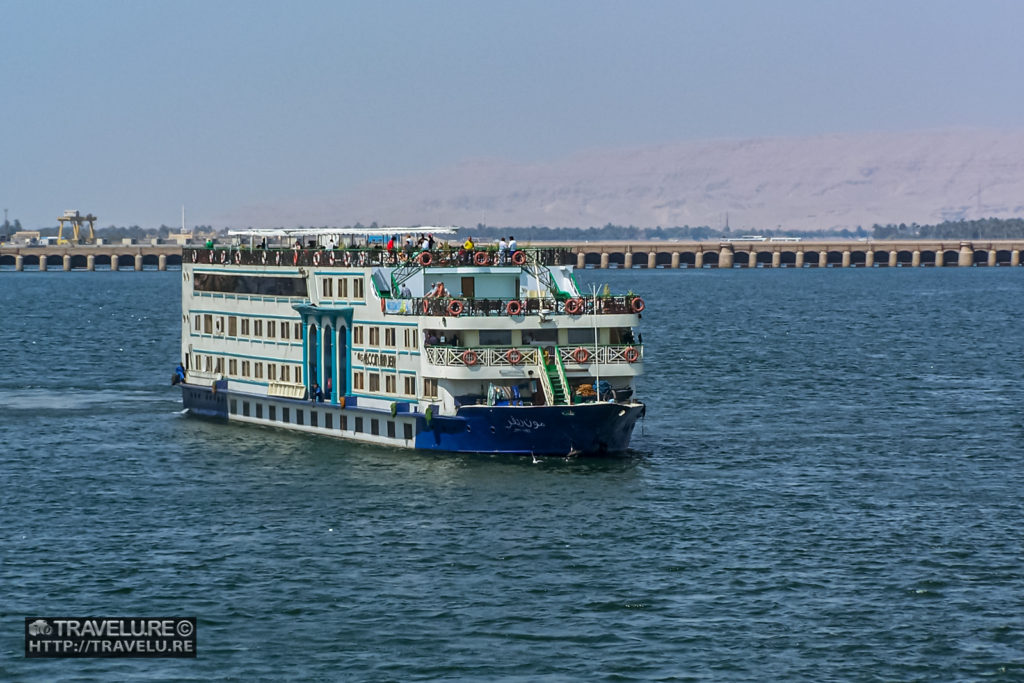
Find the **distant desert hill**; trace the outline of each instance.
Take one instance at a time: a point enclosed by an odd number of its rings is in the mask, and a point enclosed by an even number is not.
[[[722,227],[727,212],[732,229],[839,229],[899,222],[929,224],[947,220],[1024,216],[1024,130],[1005,131],[968,129],[895,133],[839,134],[811,137],[697,141],[627,149],[593,150],[548,163],[520,164],[473,160],[424,176],[364,186],[321,207],[304,207],[316,214],[351,217],[351,221],[423,224],[518,226],[536,225],[586,227],[609,223],[644,227],[680,225]],[[297,207],[294,223],[318,223]]]

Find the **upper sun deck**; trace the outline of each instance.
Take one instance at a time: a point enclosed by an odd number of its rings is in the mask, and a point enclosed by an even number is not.
[[[338,246],[333,249],[323,246],[288,247],[284,246],[253,246],[238,245],[186,248],[183,255],[185,262],[200,265],[215,265],[229,267],[273,266],[331,268],[400,268],[407,267],[454,268],[520,268],[533,265],[542,266],[571,266],[576,262],[572,250],[565,248],[538,248],[528,247],[516,250],[520,257],[506,253],[504,260],[496,247],[489,245],[469,252],[460,247],[444,244],[437,245],[432,252],[416,249],[411,252],[399,249],[389,251],[380,246]]]

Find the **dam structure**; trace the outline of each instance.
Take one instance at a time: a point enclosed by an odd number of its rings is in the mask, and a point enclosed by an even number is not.
[[[1024,240],[797,240],[793,238],[740,239],[733,240],[683,241],[531,242],[529,246],[562,248],[569,252],[576,268],[665,269],[719,268],[859,268],[882,267],[979,267],[1020,266]],[[0,246],[0,269],[20,271],[166,270],[181,268],[183,251],[195,247],[176,245],[123,244],[117,245]],[[243,252],[249,247],[238,245]]]

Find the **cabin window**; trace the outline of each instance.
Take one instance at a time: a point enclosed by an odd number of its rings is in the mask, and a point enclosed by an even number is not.
[[[204,317],[203,330],[205,334],[213,334],[213,316],[210,314],[205,314]]]
[[[314,427],[318,427],[318,421],[319,413],[314,410],[310,410],[310,425]]]
[[[281,365],[281,382],[290,382],[290,366],[286,365]]]
[[[304,425],[304,412],[300,409],[296,409],[296,425]]]
[[[277,370],[277,366],[272,363],[267,363],[267,379],[270,381],[276,381]]]
[[[325,277],[322,281],[322,285],[323,295],[326,298],[333,298],[333,279],[329,277]]]
[[[479,344],[482,346],[511,346],[511,330],[479,330]]]
[[[394,421],[389,420],[387,423],[387,436],[391,438],[396,438],[396,425]]]
[[[237,359],[229,359],[228,366],[228,374],[233,376],[237,376],[237,366],[238,364]]]
[[[333,429],[333,414],[329,413],[325,413],[325,428],[329,429]]]
[[[235,399],[231,399],[229,405],[229,412],[232,414],[237,414],[237,402]]]
[[[223,373],[224,369],[223,364],[223,357],[217,357],[216,359],[214,372],[219,373]]]
[[[282,422],[290,422],[290,409],[287,407],[282,407]]]
[[[212,357],[207,355],[205,358],[205,371],[208,372],[212,372]]]
[[[364,299],[364,282],[362,278],[355,278],[353,281],[353,299]]]
[[[354,431],[359,433],[363,432],[363,417],[356,417],[354,421],[355,423]]]
[[[202,360],[200,354],[194,354],[192,358],[192,369],[197,371],[201,369],[201,364]]]
[[[228,319],[228,336],[234,337],[237,336],[238,320],[236,316],[230,316]]]
[[[380,328],[375,326],[369,328],[369,345],[373,347],[380,347]]]
[[[348,415],[340,415],[339,430],[348,430]]]
[[[276,337],[276,321],[271,320],[267,322],[267,337],[272,339],[272,338]]]
[[[385,346],[390,347],[396,347],[396,329],[392,327],[388,327],[384,329],[385,342]]]
[[[359,390],[364,390],[364,373],[360,372],[353,372],[353,385],[354,389]]]
[[[301,366],[294,366],[294,383],[302,383],[302,370]]]
[[[248,417],[250,414],[250,403],[247,401],[243,401],[242,406],[242,415]]]
[[[254,376],[258,379],[262,379],[263,375],[263,362],[256,362],[254,365]]]
[[[413,437],[413,431],[412,424],[408,423],[403,423],[403,427],[404,437],[407,440],[411,440]]]
[[[241,336],[250,336],[250,320],[247,318],[243,318],[241,321]]]
[[[404,376],[403,379],[403,386],[404,390],[403,392],[405,395],[414,396],[415,394],[416,383],[415,376]]]
[[[380,391],[380,375],[376,373],[368,373],[369,381],[369,391],[376,393]]]
[[[258,319],[253,321],[253,326],[254,336],[259,337],[263,337],[263,321]]]
[[[523,340],[523,344],[558,344],[558,329],[536,329],[528,332],[524,332],[522,336]]]
[[[364,333],[364,328],[362,325],[358,325],[353,328],[352,338],[353,336],[353,344],[359,345],[363,345]]]
[[[338,288],[339,298],[346,299],[348,298],[348,293],[349,289],[348,284],[348,278],[338,278]]]
[[[385,376],[385,392],[391,394],[396,393],[396,376],[389,374]]]
[[[263,415],[263,403],[255,403],[255,415],[257,419],[262,419]]]
[[[280,330],[281,332],[281,338],[286,340],[289,339],[289,334],[290,326],[287,322],[282,322]]]
[[[242,374],[243,377],[250,377],[250,361],[243,360],[241,364]]]
[[[567,345],[582,344],[593,344],[595,340],[594,332],[594,328],[570,328],[566,330],[567,334]]]
[[[370,422],[371,434],[374,435],[379,435],[379,419],[375,418],[371,418]]]
[[[293,332],[293,338],[297,340],[302,340],[301,323],[294,323]]]
[[[194,329],[196,333],[201,333],[201,316],[197,314],[194,317]]]
[[[432,398],[436,398],[438,395],[438,382],[436,378],[424,378],[423,383],[423,392],[425,397]]]
[[[276,421],[276,406],[270,405],[268,408],[268,417],[270,421]]]

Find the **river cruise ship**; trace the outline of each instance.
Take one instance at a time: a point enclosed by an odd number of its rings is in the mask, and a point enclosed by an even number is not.
[[[644,351],[637,326],[645,304],[639,296],[582,290],[573,272],[574,255],[562,248],[482,248],[454,237],[454,228],[391,228],[379,230],[253,230],[232,232],[233,243],[183,249],[181,363],[174,379],[182,387],[184,407],[193,415],[307,432],[394,447],[453,452],[588,456],[623,453],[646,406],[636,396],[635,380],[642,372]]]

